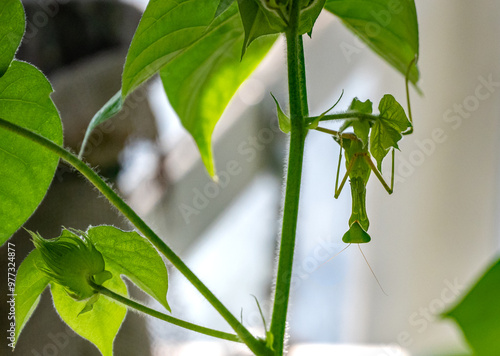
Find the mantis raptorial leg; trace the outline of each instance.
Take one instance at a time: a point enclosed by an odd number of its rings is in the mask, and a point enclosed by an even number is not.
[[[355,156],[351,161],[342,180],[340,187],[338,187],[338,182],[341,164],[342,156],[342,147],[340,147],[338,168],[337,171],[335,189],[335,193],[334,197],[337,199],[343,189],[348,177],[351,170],[354,165],[356,158],[363,157],[366,161],[375,175],[389,194],[393,194],[394,182],[395,158],[395,151],[393,148],[392,151],[391,178],[390,185],[386,182],[381,173],[371,159],[368,153],[361,153]]]

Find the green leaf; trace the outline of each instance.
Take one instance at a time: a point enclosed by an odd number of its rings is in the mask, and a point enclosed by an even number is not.
[[[396,101],[392,95],[386,94],[379,103],[379,108],[380,114],[378,120],[373,124],[372,131],[370,135],[370,152],[377,161],[377,165],[380,171],[382,161],[389,151],[390,147],[398,149],[397,143],[402,137],[401,133],[411,126],[411,125],[401,105]]]
[[[1,0],[0,5],[0,77],[4,75],[13,59],[16,52],[21,42],[25,29],[25,16],[23,6],[19,0]]]
[[[51,283],[51,291],[55,307],[64,322],[74,330],[78,334],[96,345],[104,356],[113,356],[113,341],[125,317],[127,309],[123,306],[102,296],[93,304],[92,310],[82,313],[81,312],[87,309],[87,301],[76,301],[67,294],[61,286]],[[123,296],[127,296],[127,290],[125,285],[118,275],[114,275],[113,278],[106,281],[103,286]]]
[[[291,129],[291,121],[289,117],[283,112],[277,100],[271,92],[271,95],[273,98],[276,104],[277,108],[277,113],[279,124],[281,131],[287,134],[290,133]]]
[[[41,293],[43,292],[49,283],[49,278],[35,266],[42,260],[38,250],[34,250],[25,258],[19,267],[16,275],[15,292],[16,295],[15,300],[15,319],[16,323],[15,340],[18,341],[20,333],[36,308],[39,302]]]
[[[245,39],[243,47],[243,55],[250,43],[261,36],[269,34],[282,33],[286,31],[289,21],[290,2],[277,0],[238,0],[238,3],[243,24],[245,31]],[[311,33],[315,22],[322,10],[326,0],[301,1],[300,22],[298,30],[299,34]]]
[[[458,324],[462,330],[469,344],[478,356],[495,356],[500,354],[500,344],[497,339],[500,332],[500,260],[497,260],[485,273],[459,303],[450,310],[444,313],[443,316],[454,319]]]
[[[220,1],[215,14],[214,16],[214,20],[216,18],[229,8],[236,0],[220,0]]]
[[[81,159],[87,143],[93,130],[99,125],[112,117],[122,110],[123,106],[123,98],[120,90],[95,114],[86,130],[83,142],[80,150],[79,157]]]
[[[363,102],[361,101],[356,97],[354,97],[350,105],[348,110],[353,112],[357,112],[367,114],[371,114],[373,110],[372,108],[373,104],[370,100],[367,100]]]
[[[135,284],[162,304],[166,309],[171,311],[166,299],[168,284],[168,274],[164,262],[154,247],[146,239],[135,232],[126,232],[111,226],[100,226],[91,228],[87,232],[88,236],[97,249],[104,257],[106,268],[114,275],[124,275],[131,279]]]
[[[352,124],[354,132],[358,138],[360,138],[363,143],[363,146],[366,146],[368,143],[368,139],[370,128],[370,123],[366,120],[353,120]],[[354,98],[349,108],[349,111],[352,111],[367,114],[372,114],[372,103],[369,99],[364,102],[360,101],[358,98]]]
[[[202,1],[188,0],[150,0],[132,41],[127,57],[122,78],[122,93],[123,99],[145,81],[156,73],[175,56],[202,37],[210,24],[219,5],[220,0],[206,0]]]
[[[306,0],[306,3],[311,2],[301,9],[299,31],[299,33],[302,34],[308,33],[311,37],[312,30],[315,23],[319,15],[325,6],[326,0],[314,0],[310,1]]]
[[[273,11],[269,11],[262,4],[255,0],[238,0],[238,6],[245,34],[242,51],[242,57],[243,57],[249,45],[256,39],[262,36],[281,32],[285,30],[287,24]]]
[[[395,1],[391,0],[327,0],[324,8],[339,17],[348,28],[358,36],[386,61],[405,76],[410,63],[419,55],[419,40],[417,16],[414,0]],[[413,66],[410,72],[409,80],[416,85],[419,79],[419,74],[417,66]]]
[[[44,197],[54,175],[59,159],[55,154],[43,149],[38,145],[18,135],[4,130],[0,130],[0,196],[0,245],[4,243],[31,215]],[[38,133],[58,144],[62,144],[62,127],[58,112],[49,96],[52,92],[52,87],[43,74],[37,69],[28,63],[13,61],[7,72],[0,79],[0,117],[6,120]]]
[[[277,38],[276,36],[267,36],[259,38],[248,49],[245,56],[241,61],[241,48],[244,36],[244,30],[236,7],[232,6],[218,17],[204,33],[200,39],[177,53],[161,71],[161,76],[165,90],[172,106],[177,113],[184,127],[190,132],[197,144],[208,172],[212,177],[216,174],[212,155],[211,136],[216,124],[233,95],[244,80],[250,75],[267,53]]]
[[[211,146],[211,135],[216,123],[236,90],[261,61],[275,41],[276,37],[262,39],[249,48],[249,52],[241,62],[241,52],[244,36],[243,28],[236,4],[232,4],[214,20],[214,15],[219,7],[220,0],[195,1],[191,0],[151,0],[145,12],[134,37],[127,57],[122,80],[122,94],[123,98],[162,68],[161,76],[167,94],[183,125],[191,134],[199,147],[203,161],[210,175],[215,175]]]

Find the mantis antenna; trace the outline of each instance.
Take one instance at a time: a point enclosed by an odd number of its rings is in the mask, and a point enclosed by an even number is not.
[[[384,295],[388,296],[388,295],[384,290],[376,275],[370,265],[368,261],[361,248],[360,244],[358,244],[358,247],[366,263],[375,279],[382,292],[384,293]]]

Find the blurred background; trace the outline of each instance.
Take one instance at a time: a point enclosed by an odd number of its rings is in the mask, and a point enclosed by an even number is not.
[[[364,345],[359,355],[467,355],[467,347],[454,323],[440,319],[439,314],[456,303],[499,252],[499,150],[500,46],[498,42],[500,2],[451,0],[438,1],[416,0],[420,31],[421,96],[411,90],[415,133],[402,141],[396,157],[395,193],[390,197],[374,177],[369,182],[367,204],[372,242],[362,249],[388,296],[384,295],[356,247],[351,247],[330,261],[344,246],[340,239],[348,227],[351,200],[347,186],[337,201],[333,197],[339,147],[328,135],[311,131],[307,141],[289,321],[291,355],[307,355],[334,352],[325,345]],[[271,295],[280,213],[287,137],[279,131],[271,91],[285,108],[287,99],[284,40],[279,41],[254,75],[240,89],[214,131],[214,145],[219,184],[212,182],[206,174],[193,140],[184,132],[164,95],[160,81],[156,77],[130,96],[121,115],[94,131],[85,157],[105,176],[231,310],[254,332],[264,336],[264,328],[253,295],[258,299],[266,319],[270,321]],[[147,2],[138,0],[120,1],[25,0],[28,27],[18,58],[35,64],[49,76],[55,90],[53,98],[62,115],[66,146],[77,152],[87,125],[95,112],[121,87],[121,73],[127,49]],[[346,110],[353,97],[373,100],[375,108],[384,94],[392,93],[400,103],[405,103],[404,78],[352,35],[332,14],[321,14],[311,39],[305,38],[310,115],[319,115],[336,101],[344,89],[344,97],[335,110]],[[131,229],[92,187],[65,165],[60,166],[47,198],[26,225],[46,237],[57,237],[62,226],[85,229],[90,225],[108,224]],[[129,313],[115,343],[116,355],[248,355],[244,347],[211,339],[155,320]],[[59,320],[47,291],[23,333],[14,355],[99,355],[97,349],[77,336]],[[229,330],[224,321],[174,269],[170,268],[168,300],[175,316],[222,330]],[[33,248],[25,231],[19,231],[14,237],[18,262]],[[162,308],[129,284],[132,296],[156,307]],[[2,264],[6,264],[6,246],[0,249]],[[390,165],[386,163],[383,174],[390,178]],[[355,351],[340,351],[336,354],[355,355]],[[2,316],[7,307],[2,298]],[[3,330],[6,318],[1,318],[0,325]]]

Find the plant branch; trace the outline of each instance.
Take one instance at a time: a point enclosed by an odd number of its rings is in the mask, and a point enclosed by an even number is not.
[[[89,281],[92,288],[101,294],[138,311],[149,315],[156,318],[170,323],[186,329],[217,338],[235,342],[241,342],[240,338],[236,335],[208,328],[179,319],[157,311],[118,294],[101,285],[96,284],[91,281]]]
[[[342,137],[343,139],[356,140],[356,141],[360,139],[353,133],[341,133],[337,131],[321,127],[316,127],[315,130],[321,132],[326,133],[333,136],[338,137]]]
[[[286,322],[291,282],[297,223],[302,170],[304,147],[307,130],[305,126],[305,118],[308,112],[303,45],[301,37],[298,33],[299,15],[299,8],[300,0],[293,0],[290,12],[290,18],[289,27],[286,33],[288,73],[288,81],[291,123],[291,136],[289,146],[289,154],[281,236],[277,274],[272,319],[270,329],[273,339],[273,349],[276,355],[280,356],[283,354],[286,326]]]
[[[335,114],[330,114],[322,116],[308,117],[307,122],[308,124],[313,122],[319,119],[319,121],[325,121],[342,120],[347,119],[358,120],[362,120],[377,121],[380,117],[379,115],[375,115],[356,112],[342,112]]]
[[[270,350],[266,348],[264,344],[253,336],[232,314],[199,279],[189,268],[141,218],[137,215],[133,209],[124,202],[112,188],[107,185],[101,177],[75,155],[46,138],[36,133],[0,118],[0,127],[1,127],[26,138],[40,145],[54,153],[74,167],[92,183],[138,230],[142,232],[147,239],[170,261],[219,313],[228,323],[238,335],[243,342],[257,355],[270,355]]]

